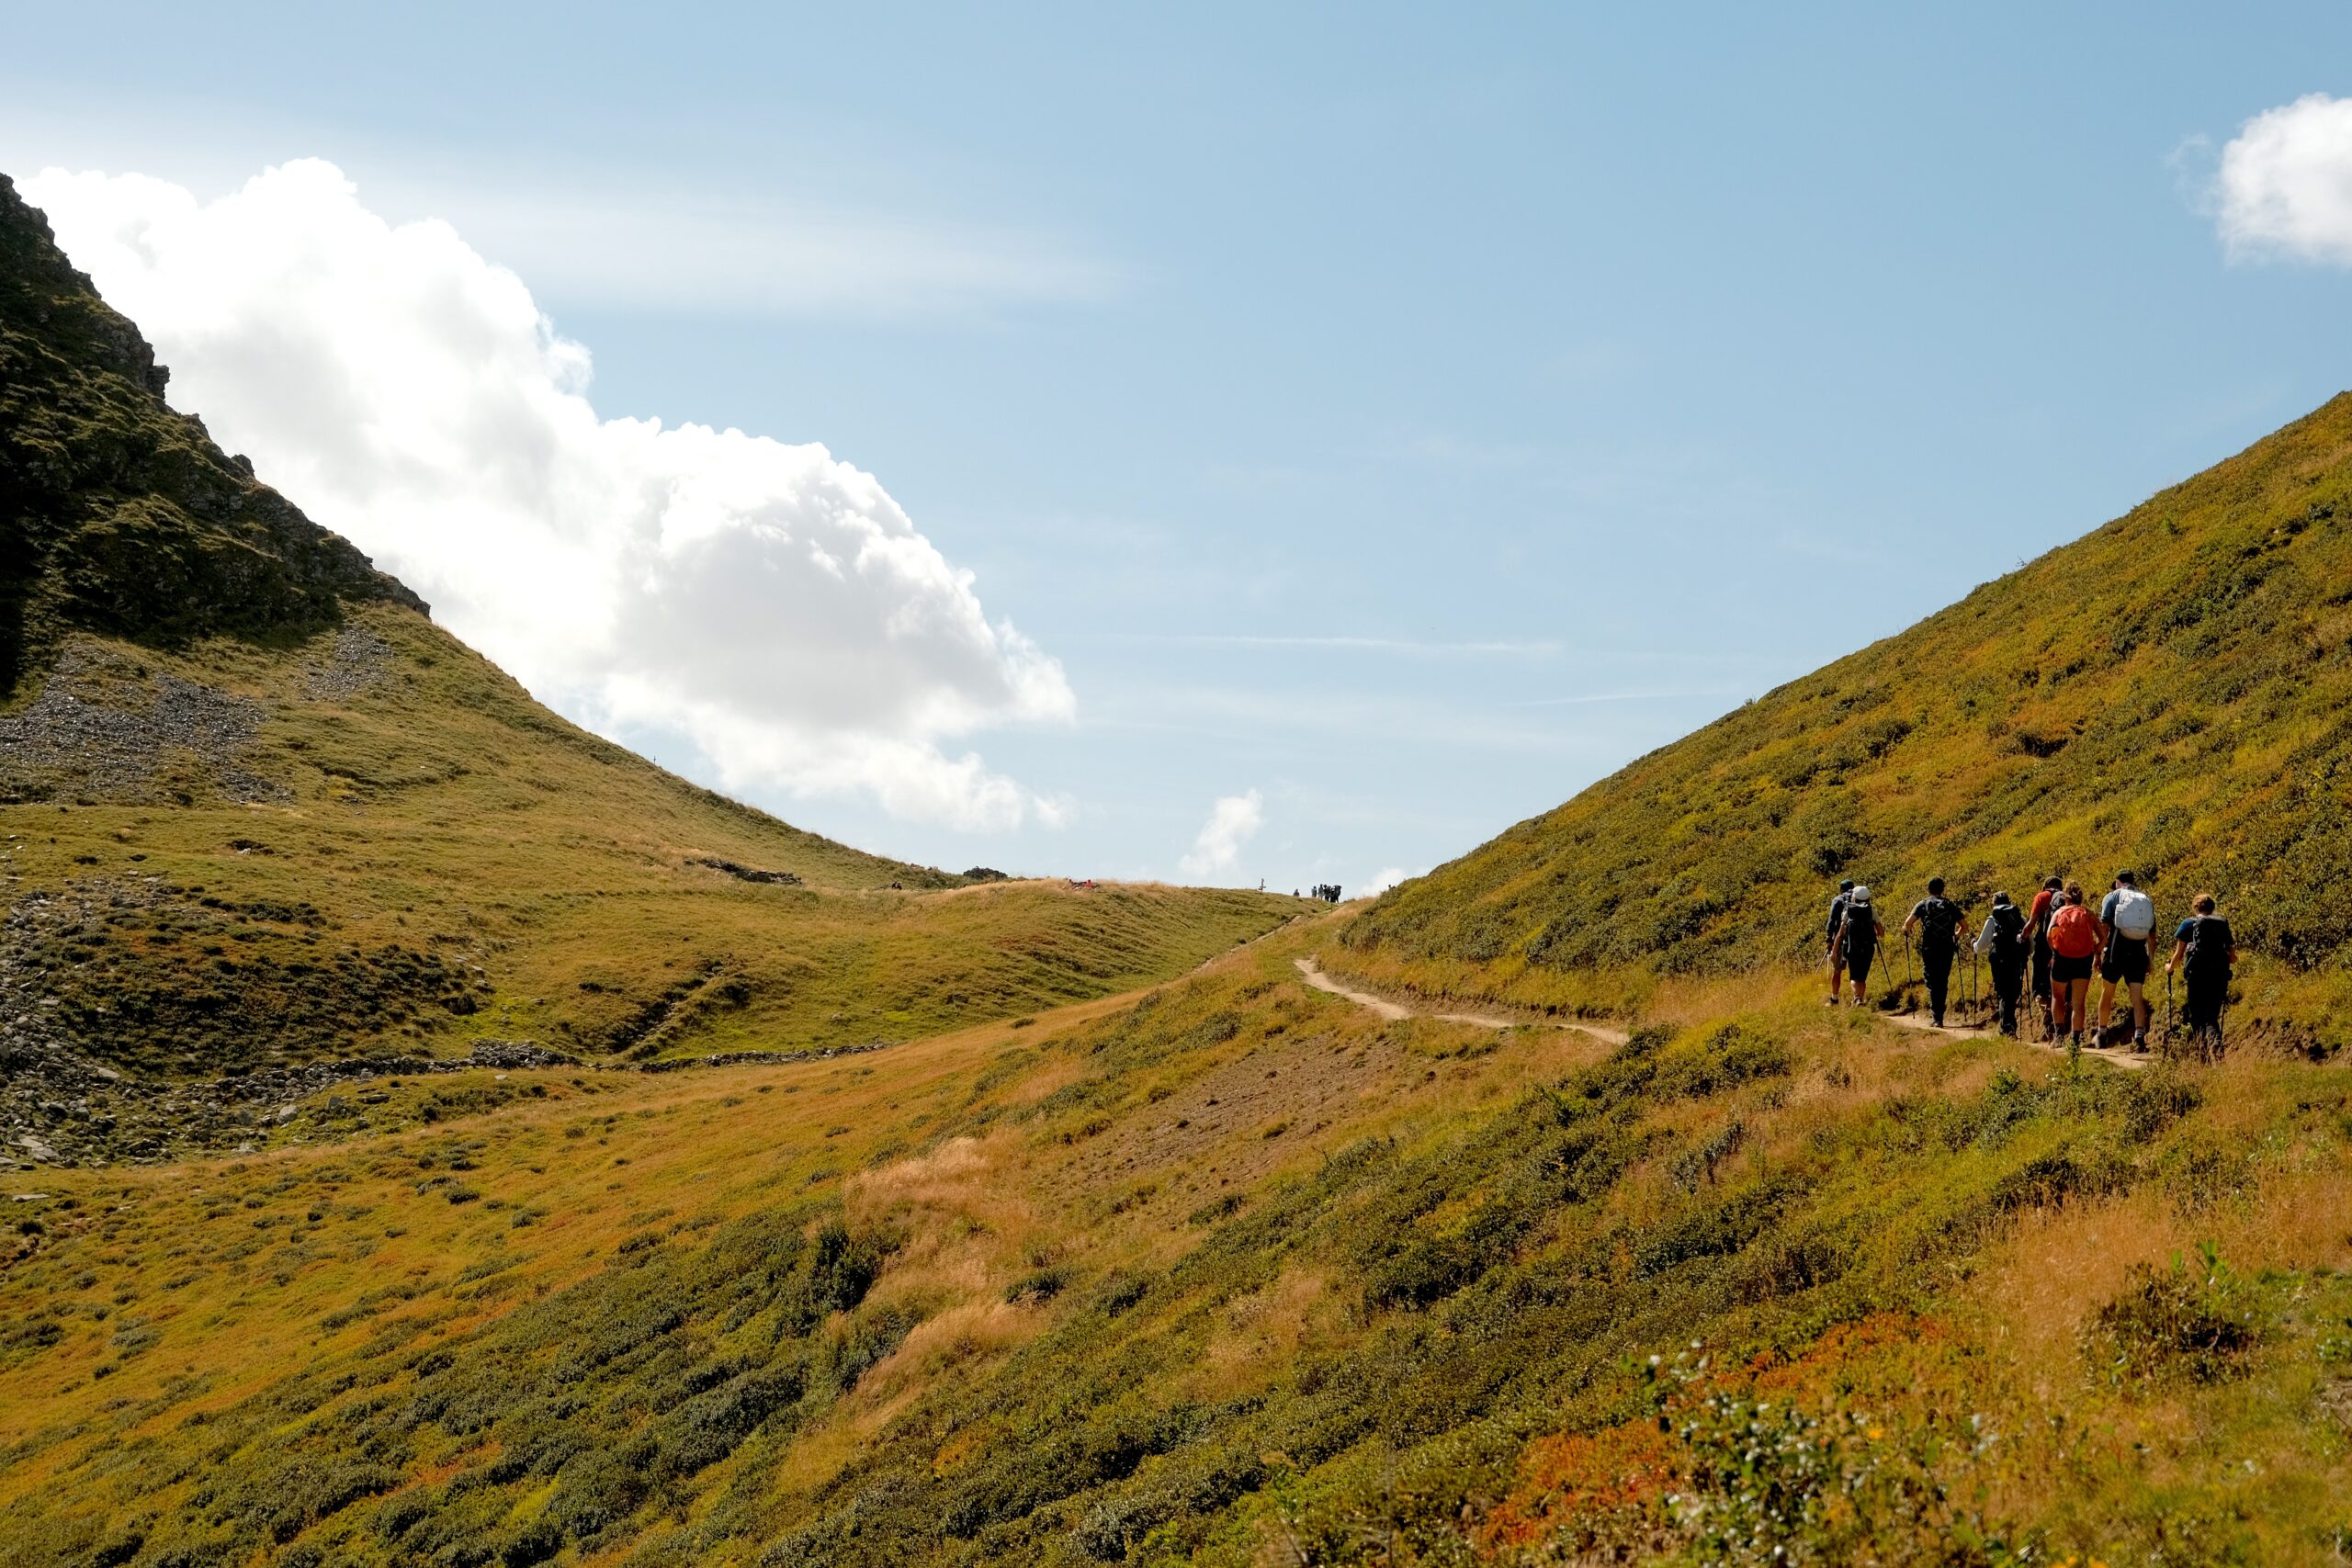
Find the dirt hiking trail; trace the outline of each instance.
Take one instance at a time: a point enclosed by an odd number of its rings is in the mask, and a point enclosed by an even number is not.
[[[1984,1036],[1994,1032],[1989,1023],[1961,1023],[1939,1029],[1926,1016],[1911,1013],[1892,1013],[1881,1015],[1899,1027],[1931,1034],[1949,1035]],[[2145,1054],[2086,1045],[2081,1054],[2085,1060],[2100,1061],[2123,1070],[2141,1071],[2161,1056],[2154,1051]],[[2067,1054],[2064,1043],[2051,1043],[2026,1038],[2021,1029],[2018,1043],[2035,1050],[2063,1057]]]
[[[1322,972],[1313,956],[1302,956],[1294,961],[1309,986],[1364,1007],[1383,1019],[1394,1021],[1417,1017],[1484,1028],[1542,1027],[1575,1030],[1616,1046],[1626,1043],[1630,1036],[1623,1031],[1590,1023],[1516,1018],[1497,1014],[1431,1011],[1415,1008],[1369,993],[1350,988]]]
[[[1630,1036],[1623,1031],[1592,1023],[1517,1018],[1491,1013],[1437,1011],[1416,1007],[1348,987],[1323,972],[1313,956],[1301,956],[1294,962],[1309,986],[1364,1007],[1383,1019],[1394,1021],[1418,1017],[1484,1028],[1545,1027],[1576,1030],[1613,1045],[1623,1045]],[[1906,1013],[1887,1013],[1878,1015],[1898,1027],[1929,1034],[1981,1036],[1992,1033],[1989,1024],[1960,1024],[1939,1029],[1924,1016]],[[2083,1058],[2103,1062],[2122,1070],[2140,1071],[2160,1057],[2156,1053],[2143,1054],[2085,1046]],[[2019,1038],[2018,1043],[2047,1054],[2064,1056],[2065,1046]]]

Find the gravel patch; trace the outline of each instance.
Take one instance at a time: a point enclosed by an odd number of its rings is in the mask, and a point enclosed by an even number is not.
[[[252,752],[265,713],[257,703],[165,672],[158,672],[87,642],[69,642],[32,702],[0,719],[0,794],[16,800],[68,799],[89,804],[153,805],[191,802],[200,792],[244,804],[288,800],[291,790],[253,770]]]

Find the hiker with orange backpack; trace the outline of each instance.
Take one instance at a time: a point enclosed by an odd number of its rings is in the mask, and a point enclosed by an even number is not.
[[[2071,1047],[2079,1049],[2086,1025],[2091,978],[2096,957],[2107,935],[2097,916],[2086,907],[2081,885],[2069,880],[2055,903],[2049,928],[2053,994],[2053,1016],[2058,1031],[2067,1036]]]

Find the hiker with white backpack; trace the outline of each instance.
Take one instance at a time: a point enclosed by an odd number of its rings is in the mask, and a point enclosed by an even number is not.
[[[1867,983],[1878,943],[1884,939],[1884,928],[1875,916],[1869,886],[1856,886],[1847,896],[1832,953],[1833,972],[1841,967],[1850,975],[1855,1007],[1865,1004]]]
[[[2107,934],[2099,967],[2103,988],[2098,1010],[2098,1039],[2102,1045],[2108,1043],[2118,984],[2127,987],[2132,1015],[2131,1040],[2134,1051],[2146,1051],[2151,1010],[2143,989],[2152,966],[2152,947],[2157,922],[2153,898],[2137,887],[2133,870],[2120,871],[2099,910],[2099,923]]]

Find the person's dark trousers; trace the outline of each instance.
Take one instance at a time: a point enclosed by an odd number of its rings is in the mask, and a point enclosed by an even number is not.
[[[1991,976],[1998,1004],[2000,1032],[2015,1038],[2019,1029],[2018,1013],[2025,978],[2023,964],[2004,967],[1996,964],[1992,967]]]
[[[1933,1021],[1939,1027],[1944,1022],[1947,991],[1955,951],[1948,947],[1923,946],[1920,950],[1921,965],[1928,990]]]
[[[2192,981],[2188,986],[2185,1009],[2187,1025],[2192,1040],[2207,1028],[2212,1030],[2218,1046],[2222,1010],[2227,996],[2228,979]]]

